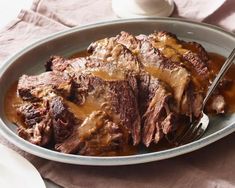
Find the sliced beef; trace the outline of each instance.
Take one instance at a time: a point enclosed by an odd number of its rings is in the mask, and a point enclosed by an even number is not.
[[[166,135],[169,133],[170,133],[176,130],[178,125],[179,120],[177,115],[175,113],[169,112],[171,113],[167,112],[167,108],[165,108],[166,112],[168,113],[166,117],[161,123],[162,128],[162,132]],[[155,137],[155,141],[156,143],[156,139]],[[169,107],[169,104],[168,105]]]
[[[46,71],[59,70],[57,71],[62,72],[69,66],[70,62],[66,61],[67,60],[62,57],[58,56],[51,56],[50,58],[45,64]],[[72,61],[74,61],[73,59]]]
[[[193,79],[192,78],[193,85],[190,86],[194,91],[192,95],[191,100],[195,102],[192,103],[192,110],[197,118],[200,114],[202,101],[212,80],[211,79],[214,74],[212,70],[210,70],[209,63],[209,56],[204,48],[199,44],[195,42],[187,42],[179,39],[174,35],[167,32],[156,32],[150,35],[151,41],[154,47],[155,45],[158,49],[162,51],[165,56],[172,59],[174,61],[180,61],[184,63],[183,65],[191,72]],[[218,94],[218,93],[211,98],[210,111],[213,111],[217,113],[224,113],[225,107],[225,102],[223,96]],[[227,81],[224,80],[222,83]]]
[[[23,122],[25,123],[26,127],[31,127],[36,124],[42,121],[44,117],[48,112],[47,111],[47,104],[34,103],[30,103],[26,102],[21,105],[20,106],[17,110],[18,115],[20,115],[22,119]]]
[[[101,61],[102,62],[101,66],[112,72],[118,71],[139,73],[140,69],[140,65],[135,55],[128,49],[123,45],[119,43],[117,43],[115,38],[106,38],[92,43],[88,48],[88,51],[92,54],[89,58]]]
[[[138,108],[137,95],[136,90],[137,92],[137,84],[135,76],[130,76],[123,80],[118,80],[112,81],[104,80],[91,74],[82,74],[76,78],[78,94],[80,94],[78,98],[82,99],[79,104],[85,104],[90,101],[94,101],[93,105],[98,106],[98,108],[94,106],[95,110],[99,110],[100,105],[106,108],[111,108],[113,113],[117,114],[122,122],[126,127],[128,131],[132,136],[133,144],[136,145],[140,142],[140,118]]]
[[[187,42],[180,40],[174,35],[170,33],[164,31],[160,31],[149,35],[149,39],[153,46],[157,48],[163,53],[165,57],[169,58],[173,61],[177,63],[184,63],[187,68],[189,68],[192,66],[191,70],[196,71],[199,75],[208,77],[209,73],[207,61],[209,60],[207,53],[201,45],[195,42]]]
[[[161,51],[165,57],[169,58],[174,62],[180,64],[188,70],[189,70],[193,77],[193,81],[196,86],[195,90],[196,89],[204,92],[206,91],[209,84],[210,73],[208,67],[208,62],[209,58],[208,55],[203,47],[199,44],[195,42],[188,42],[181,40],[180,40],[174,35],[170,33],[164,31],[164,32],[160,31],[162,32],[156,32],[152,34],[148,37],[153,46]]]
[[[81,126],[77,126],[76,129],[71,136],[62,143],[56,145],[56,149],[65,153],[77,153],[88,155],[112,155],[112,152],[117,152],[123,149],[124,145],[130,144],[130,140],[134,140],[131,142],[136,146],[140,141],[140,119],[137,101],[134,90],[136,90],[137,85],[136,82],[135,77],[130,77],[129,80],[107,81],[88,73],[84,73],[76,77],[77,87],[78,91],[82,91],[82,101],[75,107],[77,112],[84,111],[81,115],[83,122]]]
[[[84,155],[100,155],[98,156],[107,155],[114,155],[121,151],[128,143],[128,135],[126,131],[124,126],[114,118],[105,112],[103,111],[94,111],[85,119],[81,126],[77,128],[69,138],[65,142],[56,145],[56,149],[64,153],[77,153]]]
[[[123,80],[129,72],[123,71],[121,71],[110,63],[106,63],[99,59],[99,60],[93,57],[87,57],[85,58],[81,57],[73,59],[65,59],[61,57],[55,56],[50,59],[49,63],[46,64],[46,68],[50,68],[47,70],[51,70],[55,72],[66,72],[70,77],[74,79],[76,84],[76,77],[79,77],[82,72],[84,72],[88,73],[88,72],[94,76],[101,78],[108,81]]]
[[[125,126],[126,126],[131,133],[133,141],[133,145],[135,145],[139,144],[140,140],[140,118],[139,114],[138,105],[136,94],[137,88],[136,82],[134,77],[130,78],[129,79],[129,80],[123,82],[123,81],[114,82],[110,84],[109,85],[111,95],[110,95],[108,99],[110,100],[114,110],[116,113],[120,114],[120,118]]]
[[[160,86],[158,85],[165,85],[161,87],[166,87],[170,92],[170,89],[168,85],[162,82],[157,78],[150,75],[146,73],[143,73],[139,75],[138,82],[139,96],[138,100],[140,111],[141,116],[145,113],[147,109],[150,102],[154,96],[157,88]]]
[[[20,78],[17,89],[20,97],[25,101],[27,101],[27,105],[23,105],[17,112],[24,118],[25,125],[28,127],[20,127],[19,131],[19,135],[33,143],[40,145],[45,145],[49,143],[49,142],[53,137],[54,143],[61,142],[71,134],[74,122],[73,121],[73,117],[67,108],[63,101],[63,98],[57,95],[62,95],[65,99],[71,97],[73,92],[73,83],[71,79],[68,75],[61,73],[48,72],[35,76],[30,76],[24,75]]]
[[[64,102],[62,97],[54,96],[49,99],[49,98],[40,102],[36,102],[32,103],[26,102],[18,108],[18,114],[22,119],[25,126],[19,126],[18,132],[21,137],[29,141],[34,144],[38,145],[43,146],[47,145],[53,139],[53,143],[60,143],[64,141],[67,137],[71,135],[73,128],[80,120],[76,120],[72,113],[68,109],[67,105]]]
[[[56,143],[60,143],[64,141],[66,139],[72,134],[74,127],[79,126],[80,121],[78,120],[80,119],[76,119],[74,115],[69,111],[68,107],[65,102],[64,102],[62,97],[54,97],[49,100],[49,110],[52,121],[53,127],[53,132],[54,142]]]
[[[188,92],[184,94],[181,106],[181,111],[192,111],[195,117],[199,117],[201,113],[202,107],[203,98],[205,95],[208,87],[210,83],[210,72],[208,66],[208,62],[209,58],[207,53],[203,47],[199,44],[195,42],[187,42],[180,40],[174,35],[170,33],[166,32],[155,32],[149,36],[149,38],[154,47],[158,48],[163,54],[165,56],[175,62],[180,64],[184,67],[190,72],[192,76],[191,81],[188,87]]]
[[[147,147],[153,142],[158,143],[164,135],[166,135],[176,129],[177,121],[179,115],[175,112],[174,107],[174,99],[170,87],[164,83],[158,80],[158,79],[146,74],[145,74],[140,77],[139,88],[140,89],[139,104],[141,104],[142,124],[142,141]]]
[[[29,101],[41,100],[42,96],[49,95],[50,91],[55,91],[67,98],[71,96],[73,88],[73,83],[71,78],[67,75],[63,73],[46,72],[35,76],[31,76],[25,75],[21,76],[18,83],[17,90],[20,97],[24,100],[31,100]]]
[[[191,51],[193,53],[197,54],[202,61],[205,67],[208,67],[208,63],[207,63],[209,60],[209,56],[208,54],[202,45],[196,42],[188,41],[190,42],[188,42],[181,40],[178,39],[179,43],[180,41],[183,47],[184,48]]]
[[[174,97],[176,101],[176,107],[178,112],[180,112],[181,104],[181,101],[183,97],[184,93],[186,93],[191,79],[190,73],[183,67],[173,62],[169,59],[165,58],[158,49],[154,47],[147,36],[143,35],[136,37],[125,32],[120,32],[122,33],[115,38],[120,43],[124,45],[131,46],[130,50],[137,55],[139,61],[143,66],[143,71],[146,72],[152,76],[157,78],[165,82],[171,86],[174,92]],[[190,114],[190,112],[181,112],[183,114]],[[129,44],[133,42],[133,46]]]
[[[82,105],[86,103],[88,96],[89,101],[91,97],[98,101],[101,100],[101,104],[103,101],[105,96],[107,101],[110,101],[110,104],[115,112],[115,113],[120,114],[120,117],[128,129],[129,132],[132,136],[134,146],[140,142],[140,117],[139,117],[137,100],[138,94],[137,82],[135,77],[130,74],[119,73],[120,71],[119,66],[125,66],[121,64],[130,62],[131,66],[136,66],[135,58],[124,46],[118,45],[117,49],[114,49],[114,51],[122,49],[126,49],[124,52],[120,52],[121,54],[117,57],[118,67],[108,68],[113,65],[110,61],[109,64],[105,63],[106,59],[99,58],[98,61],[95,57],[95,49],[94,49],[93,57],[83,59],[83,63],[86,67],[85,71],[82,66],[76,66],[76,64],[80,64],[81,60],[77,61],[66,60],[61,61],[57,58],[50,63],[53,71],[62,71],[57,67],[63,67],[58,65],[58,61],[62,64],[66,61],[70,63],[64,63],[68,66],[64,70],[73,78],[75,85],[74,93],[74,97],[73,101],[78,105]],[[113,68],[114,70],[111,74],[108,70],[112,71]],[[92,106],[97,110],[97,107]],[[54,62],[56,66],[54,66]],[[98,62],[100,63],[93,63]]]
[[[189,68],[187,69],[191,69],[192,73],[194,73],[194,74],[199,80],[206,79],[205,82],[207,82],[209,85],[209,76],[210,76],[208,68],[205,62],[201,59],[199,55],[190,51],[188,51],[182,55],[183,59],[184,60],[189,63],[191,64],[185,66]],[[189,66],[193,66],[193,68],[191,67]]]
[[[92,100],[97,101],[92,104],[92,108],[98,110],[97,106],[100,106],[105,100],[110,101],[110,105],[115,113],[119,114],[121,119],[124,123],[132,137],[134,146],[140,142],[140,119],[138,111],[138,106],[137,102],[138,92],[137,82],[135,76],[122,74],[118,73],[112,73],[108,72],[109,68],[105,67],[106,63],[102,64],[105,60],[98,60],[94,57],[90,58],[85,58],[83,62],[86,67],[85,71],[81,66],[76,66],[76,64],[80,64],[80,60],[76,61],[66,60],[61,61],[61,58],[55,57],[50,64],[52,70],[56,72],[58,71],[62,71],[59,67],[64,67],[59,65],[59,61],[62,65],[66,61],[70,63],[65,63],[67,67],[63,71],[66,71],[72,78],[75,84],[73,101],[78,105],[83,105]],[[124,54],[120,55],[121,57],[116,60],[120,63],[125,63],[125,58],[132,54],[129,52],[124,58]],[[91,62],[102,62],[95,64]],[[119,69],[115,69],[115,71],[119,71]],[[111,61],[109,66],[112,65]],[[137,62],[131,62],[132,64]],[[96,105],[95,103],[100,103]],[[84,114],[85,117],[87,114]]]
[[[80,57],[71,59],[67,59],[59,56],[52,56],[45,64],[46,71],[63,72],[65,72],[70,73],[84,70],[89,68],[98,67],[99,65],[99,63],[94,61],[92,61],[87,57]]]
[[[52,131],[53,131],[52,127],[52,123],[48,110],[47,106],[42,106],[41,104],[33,103],[35,104],[28,103],[24,103],[21,107],[17,109],[18,114],[21,118],[24,123],[24,128],[23,126],[19,126],[18,128],[18,132],[19,136],[25,139],[34,144],[42,146],[46,146],[52,139]]]

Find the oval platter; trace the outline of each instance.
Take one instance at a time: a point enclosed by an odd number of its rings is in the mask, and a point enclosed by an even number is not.
[[[36,74],[44,71],[44,62],[52,55],[70,56],[76,52],[83,50],[92,42],[102,38],[114,36],[121,31],[126,31],[135,34],[148,34],[156,30],[163,30],[171,32],[177,35],[180,39],[194,41],[201,43],[208,51],[218,53],[222,55],[227,56],[235,46],[235,36],[231,33],[227,32],[220,28],[215,26],[178,19],[168,18],[147,18],[141,19],[127,19],[104,22],[81,27],[77,27],[54,34],[38,41],[30,45],[13,55],[0,65],[0,131],[5,138],[23,150],[40,157],[60,162],[73,164],[102,166],[125,165],[135,164],[166,159],[184,154],[196,150],[212,143],[230,134],[235,131],[235,114],[231,114],[221,117],[210,117],[210,125],[208,130],[204,136],[200,139],[185,145],[157,152],[151,152],[141,151],[137,154],[128,156],[102,157],[94,157],[60,153],[31,144],[18,136],[16,132],[16,126],[7,120],[4,111],[4,97],[11,84],[15,82],[23,74]]]

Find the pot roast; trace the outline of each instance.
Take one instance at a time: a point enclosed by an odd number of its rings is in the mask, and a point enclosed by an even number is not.
[[[131,146],[137,146],[142,144],[146,147],[157,144],[169,134],[173,134],[182,124],[181,119],[187,119],[188,124],[201,117],[202,103],[213,76],[208,64],[210,58],[204,48],[199,43],[182,41],[172,34],[165,32],[155,32],[149,35],[141,35],[135,36],[126,32],[122,32],[116,36],[96,41],[90,44],[87,50],[89,55],[84,57],[68,58],[53,55],[45,64],[46,72],[34,76],[24,75],[20,77],[17,88],[18,95],[22,102],[17,108],[17,113],[21,120],[18,124],[18,135],[31,143],[41,146],[51,148],[64,153],[100,156],[113,155],[121,155]],[[218,113],[224,113],[225,103],[223,96],[218,93],[212,99],[211,108]]]

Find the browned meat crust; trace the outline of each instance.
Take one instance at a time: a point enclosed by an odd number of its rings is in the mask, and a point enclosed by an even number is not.
[[[52,90],[67,98],[71,96],[72,92],[73,84],[72,80],[68,75],[63,73],[46,72],[36,76],[30,76],[24,75],[20,77],[17,88],[18,93],[20,97],[24,100],[28,100],[33,101],[31,100],[37,101],[41,99],[44,95],[46,95]]]
[[[48,109],[37,104],[33,104],[25,103],[18,109],[18,113],[21,118],[22,118],[22,122],[24,123],[25,127],[20,127],[18,128],[18,132],[19,136],[32,143],[37,145],[44,146],[48,144],[52,139],[52,122],[49,116]]]
[[[18,109],[18,113],[24,123],[25,127],[19,127],[18,132],[20,136],[34,144],[42,146],[45,146],[51,142],[59,143],[62,142],[72,133],[74,125],[76,125],[75,119],[72,113],[68,109],[64,103],[62,98],[57,96],[49,99],[43,99],[43,102],[31,103],[26,102]]]

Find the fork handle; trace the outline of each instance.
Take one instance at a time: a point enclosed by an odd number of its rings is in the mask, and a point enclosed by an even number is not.
[[[221,68],[219,72],[209,88],[209,89],[203,102],[203,108],[204,108],[209,98],[212,94],[218,85],[221,80],[224,76],[230,67],[233,63],[233,61],[235,57],[235,48],[234,48],[225,62]]]

